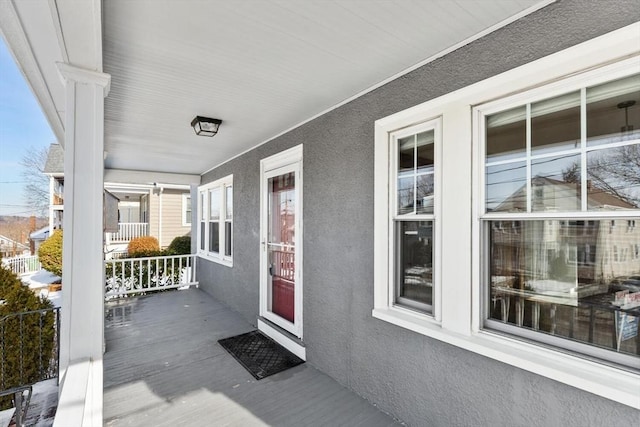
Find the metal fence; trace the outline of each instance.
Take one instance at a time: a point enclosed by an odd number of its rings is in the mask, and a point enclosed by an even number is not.
[[[16,422],[17,426],[23,426],[29,404],[33,384],[50,379],[59,377],[60,311],[58,307],[24,312],[13,313],[0,318],[0,409],[5,409],[12,406],[16,406]],[[26,397],[22,396],[26,391]]]

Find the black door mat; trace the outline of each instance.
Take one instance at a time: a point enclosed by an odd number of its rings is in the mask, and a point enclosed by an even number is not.
[[[268,337],[256,330],[251,332],[232,337],[219,340],[218,343],[226,350],[246,369],[258,380],[288,369],[305,362]]]

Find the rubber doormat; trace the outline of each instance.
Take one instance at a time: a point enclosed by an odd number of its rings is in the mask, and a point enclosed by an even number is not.
[[[232,337],[219,340],[218,343],[226,350],[246,369],[258,380],[288,369],[305,362],[268,337],[256,330],[251,332]]]

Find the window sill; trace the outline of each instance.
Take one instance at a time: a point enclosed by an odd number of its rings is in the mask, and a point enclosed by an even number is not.
[[[418,333],[507,364],[583,390],[640,410],[640,374],[613,367],[556,350],[488,331],[480,331],[467,336],[447,330],[432,318],[395,307],[374,309],[372,313],[373,317]]]
[[[229,267],[233,267],[233,260],[231,259],[226,259],[218,257],[215,256],[207,253],[199,252],[197,254],[199,258]]]
[[[440,339],[435,335],[442,334],[442,329],[441,324],[432,317],[430,315],[399,307],[390,307],[386,308],[377,308],[372,311],[372,316],[376,318],[418,333]]]

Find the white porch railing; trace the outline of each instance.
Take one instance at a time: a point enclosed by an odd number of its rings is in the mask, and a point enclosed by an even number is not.
[[[117,233],[106,233],[106,244],[115,243],[121,243],[128,242],[133,239],[138,237],[149,236],[149,223],[118,223],[118,229],[119,229]]]
[[[198,285],[196,278],[196,255],[173,255],[167,256],[115,259],[105,261],[105,298],[110,299],[133,294],[142,294],[157,291],[178,288],[193,285]]]
[[[2,259],[2,263],[18,275],[33,273],[41,270],[41,264],[37,255],[31,256],[25,256]]]

